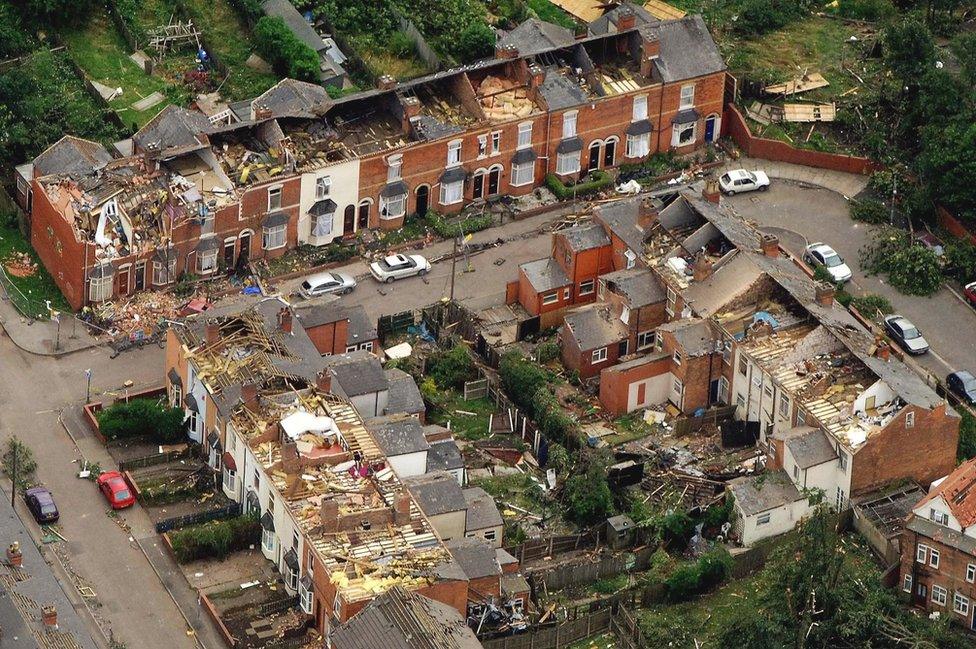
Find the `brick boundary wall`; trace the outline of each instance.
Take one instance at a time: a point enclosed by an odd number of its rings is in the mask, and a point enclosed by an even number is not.
[[[962,222],[956,218],[943,207],[937,205],[936,210],[938,218],[938,224],[955,237],[966,240],[976,245],[976,235]]]
[[[752,157],[850,173],[866,175],[883,167],[868,158],[801,149],[780,141],[754,136],[741,112],[732,104],[727,104],[723,121],[726,133],[747,156]]]

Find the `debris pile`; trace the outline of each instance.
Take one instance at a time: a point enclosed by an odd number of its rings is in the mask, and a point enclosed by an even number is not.
[[[37,264],[28,253],[14,251],[3,260],[4,267],[9,274],[18,277],[29,277],[34,275],[38,269]]]
[[[481,83],[479,89],[479,97],[484,113],[489,120],[498,121],[527,117],[536,111],[536,105],[530,97],[528,89],[512,81],[489,75]]]
[[[139,333],[149,336],[162,320],[178,318],[183,301],[170,293],[162,292],[140,292],[123,301],[107,302],[94,307],[85,307],[82,312],[81,319],[107,331],[112,335],[124,334],[129,336]]]

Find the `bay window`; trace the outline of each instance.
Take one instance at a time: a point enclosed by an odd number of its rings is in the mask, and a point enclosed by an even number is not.
[[[440,203],[443,205],[449,205],[459,203],[463,198],[463,181],[457,181],[445,183],[441,183],[440,190]]]
[[[283,223],[282,225],[268,226],[264,227],[262,235],[262,246],[264,250],[272,250],[284,247],[286,242],[286,227]]]
[[[580,159],[579,152],[570,152],[568,153],[559,153],[557,157],[557,164],[556,173],[560,175],[566,175],[578,172],[580,169]]]
[[[683,124],[674,124],[672,138],[672,146],[683,146],[694,143],[696,137],[696,131],[697,121]]]
[[[521,164],[513,164],[512,169],[512,186],[522,186],[530,184],[534,181],[534,171],[535,163],[534,161]]]
[[[629,158],[639,158],[649,155],[649,149],[650,139],[648,133],[636,135],[628,135],[626,142],[626,156]]]

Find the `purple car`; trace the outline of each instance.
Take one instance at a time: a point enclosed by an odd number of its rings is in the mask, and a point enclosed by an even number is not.
[[[59,512],[50,491],[45,487],[34,487],[27,490],[24,495],[25,501],[36,521],[41,524],[47,524],[56,522],[59,518]]]

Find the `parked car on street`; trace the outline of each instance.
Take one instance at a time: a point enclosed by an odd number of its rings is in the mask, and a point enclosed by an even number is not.
[[[108,471],[100,474],[96,481],[98,487],[113,509],[122,509],[131,506],[135,503],[135,498],[129,486],[120,472],[116,471]]]
[[[350,293],[357,285],[356,279],[346,273],[336,272],[322,272],[307,277],[300,285],[298,293],[302,298],[309,299],[328,294],[334,294],[344,295]]]
[[[831,246],[821,242],[816,242],[808,245],[805,250],[804,257],[804,261],[812,265],[823,267],[830,275],[834,282],[839,283],[843,283],[849,281],[852,277],[852,273],[850,268],[846,264],[839,254],[835,252]]]
[[[976,405],[976,377],[968,371],[962,370],[948,374],[946,381],[947,388],[964,402],[970,405]]]
[[[399,279],[416,275],[424,275],[430,271],[431,267],[430,262],[420,255],[408,255],[397,254],[387,256],[376,262],[370,264],[370,273],[379,281],[389,283]]]
[[[35,519],[40,524],[47,524],[56,522],[59,518],[59,512],[51,493],[46,487],[39,486],[28,489],[24,495],[25,503]]]
[[[744,169],[729,170],[719,178],[719,184],[722,192],[730,196],[738,193],[742,193],[756,190],[763,191],[767,190],[770,184],[768,176],[762,171],[748,171]]]
[[[908,320],[902,316],[898,315],[889,315],[884,320],[884,326],[887,333],[897,344],[910,354],[917,355],[926,353],[929,349],[929,345],[918,329]]]
[[[971,306],[976,307],[976,282],[972,282],[964,285],[964,296]]]

